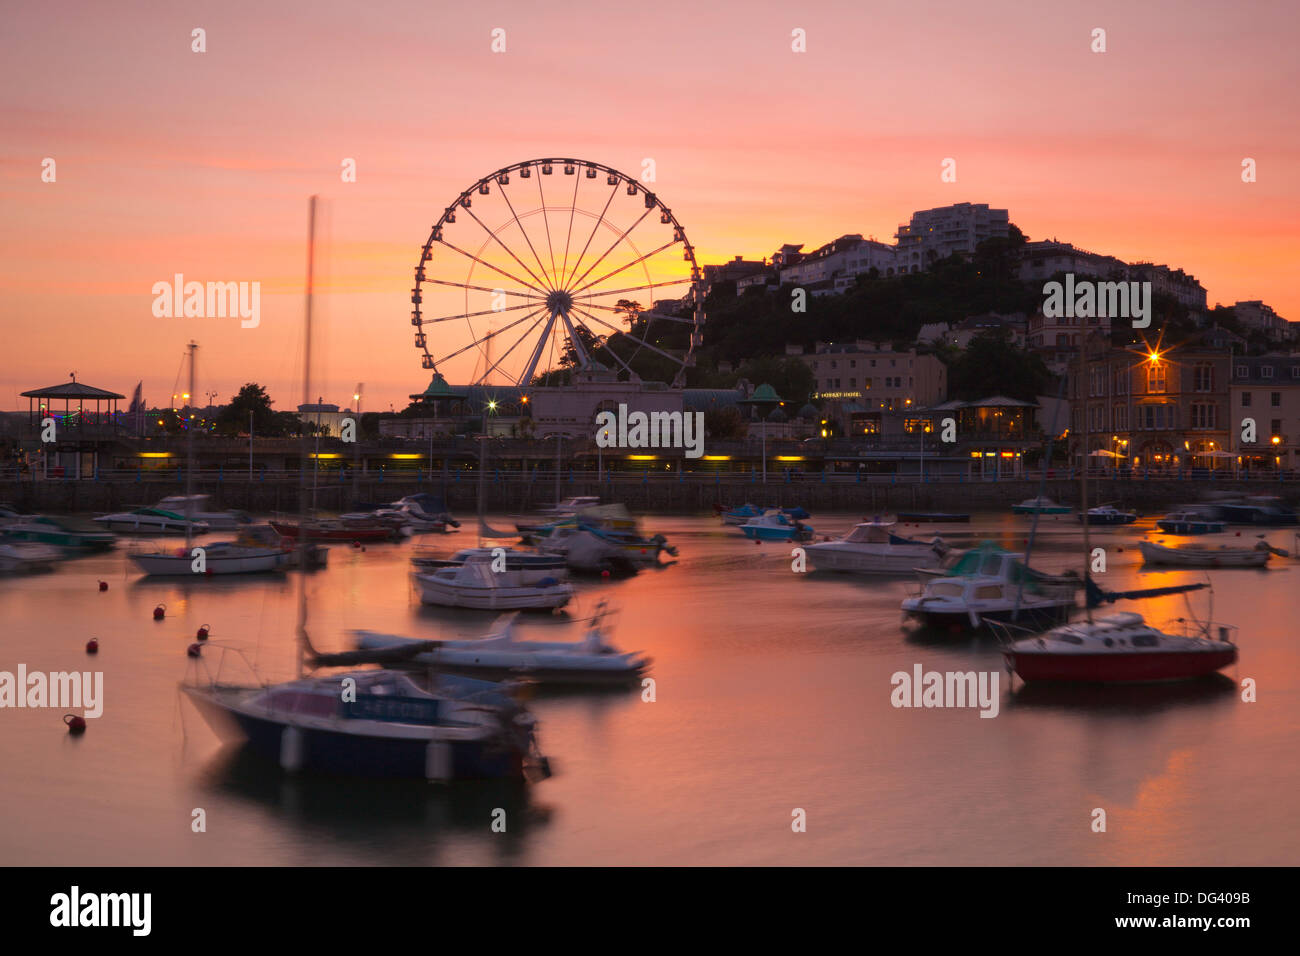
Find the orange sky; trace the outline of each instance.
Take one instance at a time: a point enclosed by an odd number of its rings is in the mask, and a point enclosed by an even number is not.
[[[141,378],[150,402],[168,402],[188,339],[200,341],[199,389],[226,399],[246,380],[265,383],[282,409],[299,401],[307,196],[328,199],[321,267],[327,274],[313,391],[343,406],[364,380],[366,410],[386,409],[427,384],[409,326],[411,273],[432,222],[465,186],[505,165],[538,156],[577,156],[638,174],[644,157],[657,164],[656,191],[685,227],[702,263],[768,255],[783,241],[816,246],[849,231],[888,239],[913,210],[964,200],[1002,206],[1031,238],[1055,237],[1098,252],[1184,267],[1207,287],[1210,303],[1262,298],[1287,318],[1300,319],[1294,262],[1300,249],[1297,7],[1282,3],[907,3],[550,3],[268,3],[234,1],[177,5],[44,2],[8,12],[0,48],[0,408],[27,407],[18,391],[77,378],[127,394]],[[261,326],[242,330],[237,319],[155,319],[151,286],[180,272],[188,279],[262,283]],[[957,159],[957,184],[939,182],[940,160]],[[1258,183],[1240,182],[1242,157],[1258,160]],[[1092,28],[1106,28],[1108,53],[1089,52]],[[357,183],[340,182],[342,158],[357,159]],[[192,28],[207,30],[207,53],[190,52]],[[792,29],[807,31],[807,53],[790,51]],[[57,182],[41,182],[42,158],[56,159]],[[506,53],[492,54],[490,32],[506,29]]]

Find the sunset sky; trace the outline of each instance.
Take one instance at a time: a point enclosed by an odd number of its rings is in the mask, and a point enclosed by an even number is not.
[[[365,381],[365,410],[399,409],[429,381],[410,340],[410,275],[432,224],[462,189],[495,169],[532,157],[573,155],[637,174],[645,157],[657,164],[656,190],[685,227],[702,263],[767,256],[784,241],[815,247],[847,232],[888,240],[913,210],[962,201],[1002,206],[1031,238],[1055,238],[1128,260],[1148,259],[1186,269],[1206,286],[1210,304],[1261,298],[1288,319],[1300,319],[1296,261],[1300,252],[1300,59],[1293,53],[1300,16],[1294,3],[1119,2],[699,3],[340,2],[46,3],[9,6],[0,40],[0,408],[27,408],[21,390],[77,379],[128,394],[141,379],[150,403],[168,403],[190,338],[200,342],[199,389],[226,401],[244,381],[265,383],[280,409],[299,402],[307,198],[315,192],[329,202],[322,230],[320,319],[315,392],[344,407]],[[154,318],[151,286],[178,273],[197,281],[260,281],[263,314],[256,330],[228,318]],[[1241,182],[1242,158],[1258,161],[1258,183]],[[957,183],[939,181],[944,157],[957,159]],[[1107,53],[1090,52],[1091,30],[1107,30]],[[357,160],[357,183],[339,181],[344,157]],[[191,53],[191,30],[205,29],[207,52]],[[506,30],[506,53],[490,51],[492,29]],[[791,52],[793,29],[807,31],[807,53]],[[57,182],[41,182],[43,158],[56,160]]]

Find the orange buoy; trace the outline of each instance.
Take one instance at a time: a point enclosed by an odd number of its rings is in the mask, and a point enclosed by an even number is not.
[[[101,593],[108,590],[108,582],[101,580],[98,583],[98,589]]]
[[[153,618],[156,620],[163,620],[165,616],[165,605],[159,604],[153,609]]]
[[[87,725],[84,718],[74,714],[65,714],[63,719],[68,728],[69,734],[80,734],[85,732]]]
[[[196,633],[196,637],[200,640],[205,640],[209,635],[210,630],[209,625],[205,624],[200,626]]]
[[[187,656],[195,658],[199,657],[202,649],[202,645],[197,643],[191,643],[187,649]]]
[[[99,647],[98,640],[93,638],[87,642],[85,650],[89,654],[94,654],[98,652]]]

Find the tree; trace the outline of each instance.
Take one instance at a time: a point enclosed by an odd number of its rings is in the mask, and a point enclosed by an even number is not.
[[[247,383],[239,391],[219,412],[216,419],[217,429],[220,434],[232,437],[248,433],[250,412],[252,413],[254,434],[263,437],[270,437],[277,434],[281,425],[277,418],[277,413],[272,410],[272,402],[263,386],[253,383]]]
[[[967,348],[949,367],[949,399],[972,400],[1000,395],[1025,401],[1034,401],[1038,395],[1047,393],[1052,376],[1039,356],[1014,346],[1004,328],[983,333],[973,338]]]
[[[630,330],[635,326],[636,320],[642,311],[644,311],[642,306],[635,300],[621,299],[616,302],[614,308],[615,312],[623,316],[623,321],[628,325]]]

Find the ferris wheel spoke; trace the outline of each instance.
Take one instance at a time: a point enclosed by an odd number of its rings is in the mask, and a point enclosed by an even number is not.
[[[649,214],[653,207],[648,207],[632,225],[620,233],[610,247],[576,279],[575,283],[581,282],[623,241]]]
[[[618,183],[616,182],[599,217],[593,225],[592,231],[575,262],[573,269],[564,280],[567,285],[570,278],[576,274],[587,251],[600,225],[604,221],[604,217],[618,191]]]
[[[491,315],[531,308],[537,311],[544,307],[544,299],[542,305],[537,305],[538,299],[519,305],[504,307],[500,309],[493,309],[471,312],[460,313],[422,320],[424,324],[433,324],[460,319],[465,319],[487,315]]]
[[[605,297],[618,294],[659,288],[693,282],[693,278],[687,277],[672,279],[666,279],[660,282],[652,282],[648,284],[612,290],[603,290],[591,293],[587,293],[587,297]]]
[[[589,318],[613,330],[625,338],[638,343],[651,351],[656,353],[680,366],[685,364],[681,358],[672,355],[645,341],[627,332],[620,330],[615,326],[594,315],[582,311],[575,306],[575,310],[585,315]]]
[[[575,296],[625,270],[634,266],[676,244],[678,240],[674,239],[656,249],[639,257],[574,291]]]
[[[566,242],[564,255],[560,273],[561,281],[563,283],[567,267],[573,223],[577,205],[576,203],[578,190],[582,177],[575,175],[575,187],[570,207],[570,218],[566,235]]]
[[[520,230],[526,243],[537,261],[540,270],[545,277],[546,275],[546,281],[542,284],[547,284],[548,288],[554,289],[556,285],[555,279],[549,275],[534,246],[508,196],[503,186],[499,186],[499,190],[502,197],[506,203],[516,224]],[[545,206],[543,201],[542,214],[545,219]],[[539,190],[540,188],[540,176],[539,178]],[[538,278],[534,273],[534,278]],[[539,283],[543,280],[538,279]],[[520,262],[521,267],[524,264]]]
[[[504,276],[517,284],[533,290],[543,297],[547,294],[546,290],[539,288],[524,280],[458,247],[444,239],[438,239],[440,243],[458,252],[476,262]]]
[[[485,371],[483,375],[479,380],[480,383],[486,382],[491,373],[495,371],[501,364],[536,328],[547,316],[541,314],[521,335],[491,367]]]
[[[545,226],[549,256],[551,264],[552,285],[558,285],[555,279],[558,275],[554,258],[554,247],[549,227],[549,218],[541,182],[541,177],[536,177],[541,205],[542,218]],[[580,176],[575,175],[575,185],[580,180]]]
[[[455,351],[443,357],[441,361],[445,362],[462,354],[502,334],[512,328],[526,321],[534,315],[544,311],[544,309],[538,309],[533,312],[518,319],[498,330],[489,331],[486,335]]]
[[[508,290],[481,286],[470,284],[437,279],[431,279],[425,278],[424,282],[458,288],[526,298],[532,301],[539,302],[545,301],[543,296]]]
[[[556,315],[555,310],[550,310],[548,319],[534,348],[524,373],[520,380],[521,384],[531,382],[536,372],[536,368],[544,352],[547,341],[551,334]]]
[[[625,315],[627,314],[625,310],[615,307],[593,302],[585,301],[582,308],[594,308]],[[652,314],[654,319],[661,319],[691,325],[695,324],[694,320],[658,313],[650,313],[648,309],[644,314]]]
[[[469,208],[465,208],[465,212],[487,232],[489,236],[529,274],[535,282],[544,287],[548,292],[552,287],[547,282],[536,275],[500,238],[497,234],[487,227]],[[515,222],[518,223],[518,217],[515,215]],[[528,237],[525,232],[525,240]],[[504,198],[504,191],[501,192]],[[520,225],[521,232],[523,227]]]
[[[566,312],[561,311],[559,315],[567,331],[570,343],[582,367],[591,364],[584,344],[578,335],[570,318]]]

